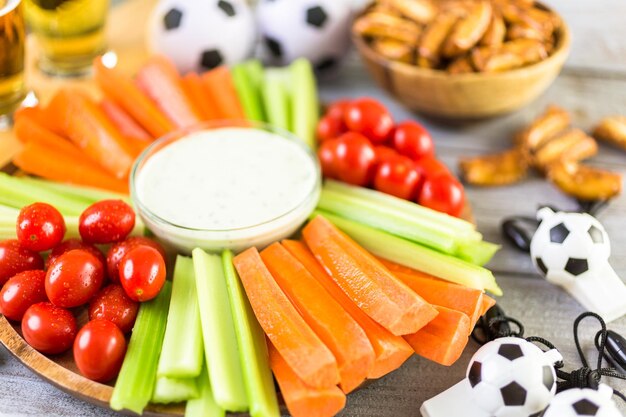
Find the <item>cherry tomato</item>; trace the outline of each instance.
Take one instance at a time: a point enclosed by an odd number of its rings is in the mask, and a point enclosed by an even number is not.
[[[366,186],[372,181],[374,173],[376,158],[373,146],[363,135],[353,132],[348,132],[339,137],[336,152],[336,157],[335,168],[338,179],[351,184],[362,186]]]
[[[9,319],[16,321],[21,321],[27,309],[32,305],[41,302],[47,301],[44,284],[46,273],[42,270],[31,270],[18,273],[13,277],[9,279],[0,292],[0,312]]]
[[[320,146],[318,150],[318,157],[320,161],[321,166],[324,177],[329,178],[338,178],[336,163],[337,159],[337,148],[340,143],[339,139],[331,139],[323,142]]]
[[[43,259],[39,253],[23,248],[17,240],[7,240],[0,243],[0,288],[10,278],[18,273],[29,270],[44,269],[44,263]]]
[[[93,296],[99,291],[104,279],[104,266],[98,258],[86,250],[76,249],[67,252],[59,256],[47,271],[45,283],[45,291],[50,301],[56,306],[68,308],[79,306],[90,301]]]
[[[141,302],[150,300],[157,296],[162,287],[165,282],[166,274],[166,269],[163,257],[156,249],[148,246],[138,246],[127,253],[122,259],[119,265],[119,271],[120,281],[126,293],[132,300]]]
[[[333,139],[345,132],[345,127],[342,119],[338,119],[327,116],[323,116],[317,124],[316,133],[318,141],[322,142],[328,140]]]
[[[347,106],[344,119],[349,130],[363,134],[375,144],[379,144],[387,141],[394,125],[392,117],[385,107],[379,102],[371,98],[362,98],[353,101]]]
[[[428,131],[419,123],[412,121],[406,121],[397,125],[393,134],[393,144],[395,148],[399,153],[408,157],[414,160],[418,160],[425,157],[434,157],[435,153],[434,143]]]
[[[98,319],[89,322],[84,326],[79,331],[74,342],[73,349],[74,359],[79,370],[83,376],[97,382],[105,383],[115,378],[118,374],[121,368],[126,352],[126,343],[124,335],[118,327],[113,323],[107,320]]]
[[[415,166],[414,162],[407,157],[402,156],[398,156],[394,159],[390,158],[378,165],[374,181],[374,186],[377,190],[403,199],[412,200],[417,196],[420,183],[422,176]]]
[[[450,175],[444,174],[425,179],[418,199],[418,203],[424,206],[456,217],[460,216],[463,210],[465,201],[464,189],[460,182]]]
[[[24,314],[21,327],[23,336],[27,343],[40,352],[46,354],[59,354],[69,349],[73,343],[77,333],[77,324],[75,318],[69,310],[56,306],[48,302],[43,302],[32,305],[28,308]]]
[[[376,158],[376,163],[377,165],[389,160],[393,160],[400,156],[394,149],[384,145],[379,145],[374,147]]]
[[[16,230],[18,240],[23,247],[37,252],[49,250],[51,249],[62,241],[66,231],[65,220],[59,211],[51,205],[44,203],[34,203],[21,209],[17,219],[17,225]]]
[[[104,200],[95,203],[87,208],[81,215],[79,219],[79,232],[82,238],[85,242],[97,244],[104,244],[117,242],[123,240],[132,230],[135,224],[135,214],[131,206],[120,200]]]
[[[119,263],[124,256],[132,249],[139,246],[149,246],[159,251],[163,258],[166,259],[166,253],[162,246],[154,240],[144,237],[130,237],[123,241],[112,246],[107,253],[106,259],[107,273],[112,282],[119,282],[119,274],[118,269]]]
[[[351,100],[346,99],[340,99],[342,100],[337,100],[332,103],[327,109],[325,115],[327,117],[340,121],[343,129],[346,130],[347,128],[344,121],[346,112]]]
[[[425,157],[416,161],[415,164],[417,168],[422,174],[425,178],[432,177],[443,175],[452,175],[445,164],[444,164],[439,160],[433,157]]]
[[[82,241],[76,238],[72,238],[64,241],[59,244],[53,248],[48,257],[46,261],[46,269],[49,268],[53,261],[61,255],[71,250],[79,249],[85,250],[91,253],[99,259],[104,265],[106,261],[104,255],[96,246]]]
[[[88,311],[90,320],[101,319],[108,320],[115,324],[124,333],[129,333],[132,329],[138,312],[139,304],[129,298],[123,288],[120,284],[111,284],[98,292],[90,302]]]

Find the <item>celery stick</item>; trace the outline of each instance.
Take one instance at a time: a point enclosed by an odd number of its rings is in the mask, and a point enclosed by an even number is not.
[[[49,190],[40,186],[22,181],[18,178],[10,176],[4,173],[0,173],[0,204],[20,209],[24,206],[37,202],[45,202],[52,205],[60,211],[63,215],[78,216],[89,206],[89,204],[75,198],[70,198]]]
[[[450,229],[437,227],[417,216],[409,216],[403,213],[390,211],[383,205],[366,200],[356,199],[345,194],[329,190],[323,189],[318,205],[319,209],[339,216],[410,240],[449,254],[455,254],[458,239]]]
[[[242,63],[231,68],[231,72],[234,84],[245,114],[247,119],[259,121],[263,121],[262,106],[260,96],[254,87],[251,81],[248,77],[246,70]]]
[[[125,409],[132,411],[138,414],[142,414],[143,410],[151,399],[156,381],[156,373],[165,330],[171,293],[171,282],[167,281],[156,298],[150,301],[141,304],[122,367],[119,374],[110,402],[111,408],[118,411]]]
[[[21,181],[32,184],[65,196],[69,198],[74,198],[77,200],[85,201],[86,203],[91,204],[98,201],[111,199],[124,201],[131,205],[131,201],[128,195],[123,194],[91,187],[66,184],[42,179],[33,177],[26,176],[17,178]]]
[[[464,243],[458,246],[456,254],[459,258],[480,266],[486,265],[500,248],[500,245],[499,245],[484,241],[474,242]]]
[[[356,241],[367,250],[378,256],[455,283],[482,290],[488,290],[496,295],[502,295],[502,291],[498,286],[491,271],[481,267],[441,253],[415,243],[334,215],[323,211],[317,211],[314,215],[321,214]]]
[[[0,204],[0,215],[15,215],[15,219],[16,218],[19,213],[19,209],[12,207]]]
[[[285,79],[290,75],[285,69],[279,68],[269,68],[265,70],[264,79],[261,89],[263,101],[267,116],[268,122],[274,126],[287,130],[291,130],[290,122],[289,101],[289,97]]]
[[[232,252],[226,251],[221,255],[228,289],[238,342],[240,358],[242,364],[246,390],[249,401],[249,414],[253,417],[265,417],[280,416],[275,386],[270,367],[265,335],[255,316],[232,262],[233,257]]]
[[[215,401],[206,365],[204,365],[198,380],[199,397],[188,401],[185,410],[185,417],[225,417],[225,410],[218,405]]]
[[[176,403],[198,398],[199,394],[196,378],[178,378],[158,377],[156,381],[155,387],[151,402],[161,404]]]
[[[176,261],[173,278],[172,293],[163,345],[158,367],[157,376],[180,379],[195,378],[200,374],[203,362],[203,344],[193,262],[191,258],[178,255]]]
[[[341,182],[330,180],[325,180],[324,189],[338,192],[352,197],[361,199],[385,206],[386,208],[409,215],[422,218],[438,226],[445,226],[454,230],[458,233],[468,233],[470,237],[475,236],[469,240],[482,240],[482,237],[475,231],[475,227],[472,223],[419,205],[406,200],[402,199],[377,191],[361,187],[349,185]]]
[[[292,127],[294,134],[300,138],[314,150],[316,143],[314,134],[318,118],[317,116],[318,108],[315,76],[310,62],[303,58],[299,58],[291,63],[290,67],[291,79],[292,123]]]
[[[248,409],[248,400],[246,394],[242,368],[228,292],[220,255],[209,255],[200,249],[196,248],[192,252],[203,336],[205,348],[205,356],[208,366],[208,371],[216,402],[221,407],[229,411],[244,411]]]
[[[258,93],[263,83],[264,70],[263,65],[260,60],[256,59],[251,59],[243,63],[249,80],[253,87]]]

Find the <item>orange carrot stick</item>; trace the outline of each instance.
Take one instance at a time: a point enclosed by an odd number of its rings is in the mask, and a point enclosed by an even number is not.
[[[191,72],[185,75],[181,80],[183,88],[188,98],[194,105],[203,120],[213,120],[219,118],[217,110],[208,93],[206,93],[200,76],[196,73]]]
[[[60,89],[50,102],[47,110],[55,121],[60,131],[77,146],[98,163],[107,171],[117,178],[122,179],[127,177],[133,161],[133,151],[95,102],[81,92],[67,89]]]
[[[218,111],[218,116],[223,119],[240,120],[246,119],[245,115],[234,85],[230,71],[227,67],[222,66],[206,72],[202,76],[202,81],[205,87],[205,91],[215,104]]]
[[[417,354],[442,365],[449,366],[453,364],[460,357],[468,342],[468,335],[470,331],[470,320],[467,315],[458,311],[439,306],[434,306],[439,312],[438,316],[434,319],[421,330],[413,334],[404,336],[405,340],[411,345]]]
[[[155,139],[151,136],[121,107],[117,103],[110,99],[104,99],[100,104],[101,108],[113,124],[115,125],[122,135],[140,140],[149,141]]]
[[[102,62],[101,58],[94,59],[94,78],[107,97],[113,100],[144,128],[152,137],[158,138],[176,129],[174,124],[170,122],[156,106],[135,84],[130,78],[123,75],[117,69],[106,67]]]
[[[340,389],[334,386],[319,388],[313,388],[309,386],[298,377],[278,351],[271,343],[268,343],[270,366],[280,387],[281,393],[290,414],[294,417],[332,417],[344,408],[346,401],[346,396]]]
[[[485,294],[484,294],[482,299],[481,312],[480,311],[479,317],[481,317],[490,309],[496,304],[496,301],[492,298]]]
[[[136,82],[140,89],[148,95],[157,106],[168,118],[174,125],[180,128],[195,125],[201,121],[201,116],[197,113],[195,108],[189,101],[183,89],[179,74],[171,61],[162,56],[154,56],[140,69],[136,77]]]
[[[365,332],[374,350],[375,358],[373,365],[368,371],[367,377],[371,379],[379,378],[397,369],[413,354],[413,350],[402,337],[394,335],[373,320],[366,314],[351,300],[347,296],[326,272],[303,242],[290,240],[283,240],[282,244],[306,269],[341,305],[361,327]]]
[[[316,216],[303,230],[303,235],[308,246],[318,259],[331,274],[334,280],[351,299],[374,320],[396,335],[401,335],[415,333],[433,319],[437,314],[437,310],[394,276],[370,254],[321,216]]]
[[[233,262],[239,274],[252,307],[259,322],[268,337],[295,373],[308,385],[315,387],[326,387],[336,385],[339,381],[339,373],[336,360],[330,351],[310,328],[280,288],[264,264],[256,248],[253,247],[236,256]]]
[[[36,143],[43,147],[53,149],[67,154],[77,158],[84,158],[85,154],[71,142],[65,138],[60,136],[40,125],[37,121],[32,119],[30,115],[23,114],[15,120],[14,127],[14,132],[17,138],[23,143]]]
[[[28,173],[52,180],[80,185],[96,187],[127,194],[128,190],[127,182],[115,178],[102,169],[93,165],[82,156],[77,156],[70,153],[65,153],[61,150],[44,146],[34,142],[29,142],[20,153],[14,157],[13,162],[16,166]]]
[[[280,287],[290,300],[310,327],[332,352],[338,363],[341,382],[340,386],[346,394],[358,387],[366,378],[368,371],[373,364],[375,356],[373,349],[365,333],[361,327],[304,267],[298,260],[279,243],[274,243],[261,252],[261,258]]]

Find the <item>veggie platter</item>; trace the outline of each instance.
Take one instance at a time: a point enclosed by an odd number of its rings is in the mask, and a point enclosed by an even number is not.
[[[492,272],[484,267],[500,248],[478,233],[461,183],[437,157],[431,134],[416,121],[395,121],[383,104],[366,96],[319,104],[313,65],[301,58],[282,68],[265,67],[256,59],[199,72],[180,72],[169,58],[144,52],[142,38],[126,31],[133,16],[142,16],[150,3],[136,0],[114,9],[111,42],[114,52],[95,59],[93,78],[78,81],[35,79],[34,87],[42,103],[17,110],[13,132],[0,143],[14,147],[0,180],[0,342],[27,367],[57,387],[88,402],[122,412],[158,416],[219,416],[228,413],[256,416],[332,416],[344,409],[348,393],[399,368],[414,353],[443,367],[453,365],[462,355],[473,332],[502,294]],[[553,397],[556,383],[546,384],[546,371],[560,356],[517,341],[500,339],[498,354],[512,346],[537,361],[526,374],[543,375],[545,388]],[[488,344],[476,356],[472,365],[487,358]],[[525,405],[534,413],[537,404]]]

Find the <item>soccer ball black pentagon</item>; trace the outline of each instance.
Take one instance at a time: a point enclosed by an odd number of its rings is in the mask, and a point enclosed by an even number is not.
[[[500,338],[486,344],[477,351],[470,362],[467,373],[467,377],[470,384],[476,405],[488,415],[496,417],[530,417],[542,411],[548,404],[556,392],[556,377],[553,363],[561,358],[560,354],[555,350],[544,352],[536,346],[520,338]]]
[[[585,213],[554,212],[548,208],[543,208],[538,213],[538,217],[541,222],[531,241],[531,257],[538,270],[542,272],[550,282],[560,285],[570,285],[573,280],[586,278],[590,272],[606,265],[610,254],[610,245],[608,237],[602,225],[593,217]]]
[[[351,15],[350,2],[341,0],[265,0],[257,5],[257,18],[264,54],[271,63],[284,65],[300,57],[304,57],[310,60],[316,69],[323,71],[337,67],[340,61],[346,54],[349,44],[349,31]]]
[[[161,0],[154,9],[148,24],[148,44],[152,52],[168,56],[176,65],[180,72],[199,71],[207,70],[223,64],[233,64],[248,58],[253,51],[256,35],[256,26],[253,14],[245,0],[209,0],[197,1]]]
[[[601,383],[598,390],[586,389],[569,389],[557,394],[545,411],[543,417],[618,417],[622,416],[611,397],[613,392],[611,388]]]

